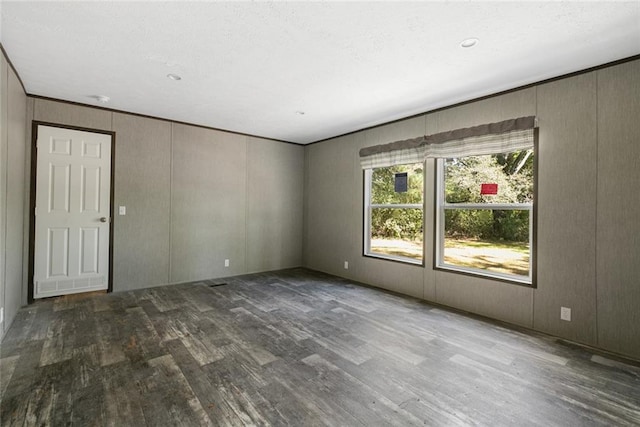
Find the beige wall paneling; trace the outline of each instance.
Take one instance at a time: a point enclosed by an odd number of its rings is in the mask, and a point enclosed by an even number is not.
[[[6,183],[7,167],[8,139],[7,126],[8,120],[7,116],[8,90],[8,65],[3,53],[0,57],[0,307],[5,307],[5,301],[6,286],[5,275],[5,264],[7,252],[6,235],[6,217],[7,187]],[[0,340],[4,334],[4,331],[8,329],[8,322],[4,320],[0,327]]]
[[[408,139],[416,138],[425,135],[426,129],[426,115],[421,115],[415,117],[386,124],[363,131],[365,139],[358,148],[358,156],[360,148],[378,145]]]
[[[435,232],[436,234],[435,219],[436,187],[436,177],[435,173],[436,159],[427,159],[426,166],[427,174],[425,178],[425,200],[426,204],[425,215],[425,264],[424,277],[423,298],[429,301],[436,301],[436,273],[434,260],[435,252]],[[425,135],[430,135],[438,132],[435,122],[435,118],[430,114],[425,114]]]
[[[534,86],[462,105],[437,111],[429,114],[429,134],[458,129],[520,117],[535,115],[536,111],[536,90]]]
[[[36,98],[34,108],[34,120],[47,122],[56,124],[60,124],[87,128],[101,130],[111,130],[112,118],[112,112],[95,108],[43,99]]]
[[[309,198],[310,180],[310,147],[306,146],[304,148],[304,177],[303,200],[303,221],[302,258],[302,265],[308,267],[310,263],[309,254],[309,206],[310,196]]]
[[[598,151],[597,222],[597,296],[598,318],[598,342],[601,347],[640,359],[640,195],[639,190],[640,178],[640,60],[631,62],[598,71]]]
[[[31,166],[32,144],[32,125],[34,114],[34,98],[27,96],[26,103],[27,108],[26,115],[26,125],[25,162],[24,178],[25,180],[24,196],[23,235],[23,271],[21,304],[25,306],[28,302],[29,273],[28,269],[29,259],[29,226],[31,219],[30,205],[31,183]]]
[[[434,267],[434,254],[435,250],[434,237],[436,230],[435,226],[436,180],[435,173],[431,173],[435,168],[436,159],[427,159],[426,164],[426,171],[428,172],[425,177],[425,239],[424,260],[425,264],[424,271],[423,298],[430,301],[436,301],[436,277]]]
[[[596,177],[596,73],[588,73],[538,86],[539,149],[538,158],[538,254],[537,268],[538,281],[534,296],[534,329],[591,345],[596,345],[596,298],[595,277]],[[572,318],[570,322],[559,319],[561,306],[572,308]]]
[[[532,288],[502,282],[443,271],[436,271],[437,295],[437,302],[441,304],[507,322],[531,328],[532,324]]]
[[[175,283],[240,274],[246,272],[245,251],[246,235],[245,220],[247,145],[245,136],[173,123],[171,209],[171,282]],[[230,259],[230,267],[224,268],[224,259]]]
[[[355,209],[356,203],[361,203],[362,188],[357,188],[355,176],[362,171],[355,169],[355,142],[360,136],[356,134],[342,137],[331,141],[312,145],[305,148],[308,153],[308,187],[306,188],[308,200],[307,213],[307,267],[353,279],[356,260],[362,256],[362,244],[356,236],[357,218],[353,215],[362,215],[361,210],[356,213]],[[349,270],[344,269],[344,261],[349,261]]]
[[[27,163],[25,157],[26,148],[27,98],[15,73],[9,66],[4,55],[0,55],[1,60],[0,111],[0,301],[0,307],[4,308],[3,321],[0,325],[0,339],[11,325],[18,310],[22,305],[24,253],[23,249],[25,206],[26,183],[25,179],[27,175],[25,169]]]
[[[348,159],[352,162],[351,171],[350,183],[345,185],[344,191],[346,192],[344,200],[348,203],[345,207],[350,213],[343,219],[347,225],[350,244],[349,253],[345,254],[343,261],[338,265],[338,269],[342,269],[342,276],[353,280],[362,281],[362,273],[366,270],[365,265],[366,259],[363,255],[363,180],[364,176],[360,164],[359,153],[359,149],[366,145],[366,136],[364,132],[358,132],[347,137],[350,142],[346,143],[343,148]],[[349,265],[348,271],[344,269],[344,261],[348,261]],[[335,187],[337,188],[341,187],[339,183]]]
[[[247,258],[247,272],[257,272],[302,266],[304,166],[304,147],[250,137],[248,141],[247,176],[247,240],[246,244]]]
[[[425,267],[361,256],[356,266],[357,270],[357,279],[363,282],[389,290],[420,298],[424,298],[425,276]],[[364,147],[372,146],[419,137],[425,135],[425,115],[415,117],[383,125],[361,132],[364,136],[355,147],[354,154],[356,161],[354,167],[357,171],[356,196],[357,217],[356,238],[359,244],[359,250],[362,255],[364,232],[364,214],[363,210],[364,196],[363,192],[364,184],[364,177],[359,161],[359,150]],[[424,191],[429,192],[428,188],[425,184]],[[429,213],[424,211],[426,219]]]
[[[533,317],[533,289],[522,286],[446,272],[436,272],[435,288],[436,302],[490,317],[532,327]],[[427,120],[429,133],[437,133],[525,116],[536,115],[536,96],[535,87],[525,89],[439,111],[429,114]]]
[[[113,276],[114,291],[128,290],[169,283],[169,255],[171,164],[171,123],[127,114],[113,113],[113,129],[116,133],[114,216],[114,242]],[[126,206],[126,215],[120,216],[118,212],[118,206]]]
[[[5,270],[5,291],[4,298],[5,314],[4,312],[6,327],[10,325],[22,303],[23,270],[24,204],[25,190],[28,184],[25,180],[25,172],[26,162],[25,158],[27,109],[27,98],[18,79],[13,70],[9,69],[8,74],[7,97],[7,130],[6,205],[6,226],[5,243],[6,247]]]
[[[424,269],[422,266],[368,257],[363,257],[359,263],[357,280],[377,287],[422,299],[424,292]]]
[[[363,257],[363,174],[359,161],[359,148],[425,135],[424,117],[421,116],[342,137],[329,141],[312,145],[306,148],[307,165],[306,204],[306,230],[305,265],[311,268],[353,279],[391,290],[422,298],[423,294],[423,267],[415,266],[367,257]],[[344,261],[349,261],[349,270],[344,270]]]

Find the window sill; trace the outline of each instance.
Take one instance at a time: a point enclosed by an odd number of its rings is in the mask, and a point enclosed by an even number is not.
[[[530,277],[526,277],[488,272],[483,270],[479,270],[467,268],[446,264],[439,264],[434,267],[434,270],[480,278],[499,282],[512,284],[531,288],[535,288],[534,280]]]
[[[385,255],[373,253],[364,253],[363,256],[367,258],[371,258],[378,259],[395,262],[405,264],[417,266],[424,267],[424,260],[417,260],[412,258],[398,257],[400,256]]]

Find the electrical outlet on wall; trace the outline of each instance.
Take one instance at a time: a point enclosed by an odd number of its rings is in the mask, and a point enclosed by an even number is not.
[[[4,308],[2,307],[0,307],[0,322],[1,324],[4,320]]]
[[[348,269],[349,268],[349,264],[348,261],[344,261],[344,269]]]
[[[229,267],[230,263],[229,259],[225,259],[224,264],[225,267]]]
[[[571,308],[563,307],[561,307],[560,318],[565,321],[571,321]]]

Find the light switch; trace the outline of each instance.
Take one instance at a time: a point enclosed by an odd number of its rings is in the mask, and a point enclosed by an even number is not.
[[[126,206],[119,206],[119,215],[126,215]]]

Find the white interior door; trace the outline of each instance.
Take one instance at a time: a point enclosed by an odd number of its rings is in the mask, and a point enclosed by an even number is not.
[[[37,142],[34,263],[34,298],[40,298],[82,292],[107,289],[109,281],[109,252],[111,160],[111,135],[38,125]]]

